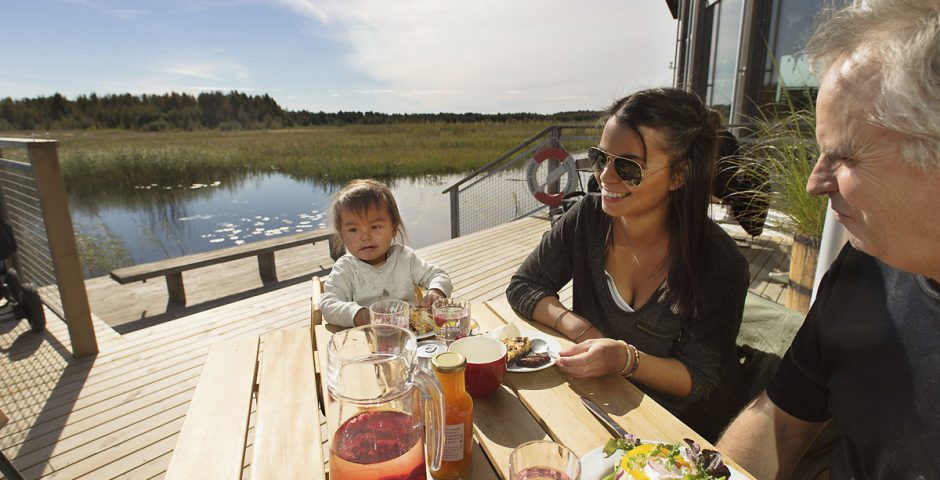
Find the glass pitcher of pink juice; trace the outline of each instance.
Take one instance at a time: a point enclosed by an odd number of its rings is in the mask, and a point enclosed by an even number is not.
[[[392,325],[368,325],[338,332],[332,336],[328,346],[327,385],[329,399],[326,412],[330,436],[330,480],[411,480],[426,479],[425,443],[427,443],[427,456],[431,470],[439,468],[443,449],[443,395],[438,381],[416,366],[417,339],[411,331]]]

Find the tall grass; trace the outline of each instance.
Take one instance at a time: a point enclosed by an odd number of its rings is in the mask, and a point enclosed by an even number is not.
[[[768,204],[783,215],[784,221],[770,224],[776,228],[794,234],[806,235],[819,240],[822,234],[827,201],[825,196],[812,196],[806,190],[807,182],[818,157],[818,146],[815,139],[815,111],[812,103],[803,108],[797,108],[791,101],[780,116],[761,118],[754,120],[753,135],[755,142],[744,147],[744,153],[733,159],[733,164],[737,170],[734,175],[751,179],[758,179],[759,187],[746,193],[762,204]]]
[[[339,184],[358,177],[392,178],[469,171],[488,162],[547,124],[536,123],[423,124],[366,125],[241,132],[192,132],[148,133],[117,131],[91,132],[67,132],[51,135],[60,141],[60,154],[64,179],[70,189],[96,188],[97,179],[110,188],[124,189],[153,184],[206,183],[226,174],[268,171],[278,171],[300,179],[309,179],[328,184]]]

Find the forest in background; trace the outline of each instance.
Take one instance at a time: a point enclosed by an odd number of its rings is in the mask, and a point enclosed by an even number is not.
[[[158,95],[111,94],[99,96],[95,94],[83,95],[71,100],[57,93],[53,96],[22,99],[3,98],[0,102],[0,131],[120,129],[138,131],[187,131],[210,130],[236,131],[316,126],[373,125],[415,123],[538,122],[592,122],[597,120],[600,112],[592,111],[563,112],[549,115],[530,113],[440,113],[392,114],[368,111],[311,112],[306,110],[288,111],[279,106],[273,98],[266,94],[258,96],[233,91],[228,93],[216,92],[202,93],[196,96],[176,92]]]

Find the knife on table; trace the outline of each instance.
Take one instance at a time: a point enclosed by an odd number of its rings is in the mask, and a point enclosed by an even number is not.
[[[605,426],[608,431],[616,437],[623,439],[628,439],[633,437],[610,417],[603,409],[593,401],[587,397],[581,396],[581,401],[594,416]]]

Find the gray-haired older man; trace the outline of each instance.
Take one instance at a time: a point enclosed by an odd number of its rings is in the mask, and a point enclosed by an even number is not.
[[[843,433],[830,458],[831,478],[940,478],[940,292],[940,38],[940,0],[871,0],[834,14],[816,31],[808,49],[822,77],[817,104],[817,137],[822,153],[806,188],[813,194],[829,195],[835,218],[847,228],[850,241],[825,276],[811,310],[770,385],[730,426],[719,443],[719,448],[759,478],[786,478],[809,443],[825,423],[833,419]]]

